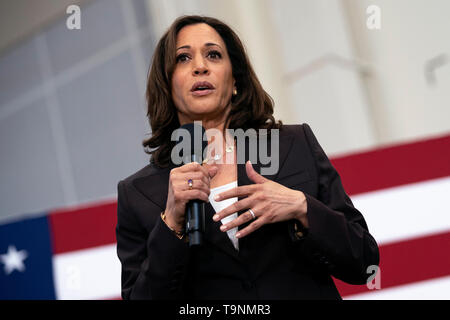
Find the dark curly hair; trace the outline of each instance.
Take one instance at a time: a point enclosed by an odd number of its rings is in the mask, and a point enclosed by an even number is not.
[[[159,41],[156,47],[148,76],[146,94],[148,107],[147,114],[152,132],[151,137],[142,141],[146,153],[151,154],[151,163],[161,167],[167,167],[171,163],[170,155],[175,142],[171,141],[172,132],[180,126],[176,108],[171,95],[171,82],[176,63],[176,39],[179,31],[184,27],[190,25],[204,23],[214,28],[224,41],[231,61],[232,71],[238,94],[232,97],[231,104],[231,109],[225,123],[224,129],[241,129],[246,130],[250,128],[257,129],[277,129],[282,125],[282,121],[275,121],[273,114],[273,100],[263,88],[252,67],[242,43],[234,31],[224,23],[212,17],[190,15],[177,18]]]

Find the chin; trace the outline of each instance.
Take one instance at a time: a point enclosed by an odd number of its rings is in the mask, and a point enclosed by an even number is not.
[[[217,111],[217,104],[211,103],[194,103],[190,109],[190,110],[192,113],[200,115],[203,114],[207,114],[212,112]]]

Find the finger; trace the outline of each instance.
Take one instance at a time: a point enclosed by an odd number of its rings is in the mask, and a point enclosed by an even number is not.
[[[264,219],[262,218],[258,218],[253,222],[243,229],[238,231],[235,236],[239,239],[244,237],[255,231],[261,227],[265,224],[266,224]]]
[[[183,180],[187,181],[189,179],[200,179],[202,175],[203,175],[201,171],[195,170],[195,165],[191,166],[190,165],[191,170],[187,170],[187,168],[183,166],[183,167],[176,168],[171,170],[170,173],[170,179],[172,182],[177,181]]]
[[[201,172],[196,172],[195,174],[194,172],[194,177],[192,179],[192,173],[187,173],[185,174],[183,179],[180,179],[185,182],[186,185],[188,185],[189,178],[193,180],[193,187],[196,187],[195,182],[196,181],[202,181],[207,187],[207,188],[209,192],[210,184],[210,179]]]
[[[252,207],[254,203],[254,199],[252,197],[249,197],[242,199],[239,201],[235,202],[229,206],[215,214],[213,217],[213,221],[218,221],[230,215],[240,211],[244,209],[250,208]]]
[[[246,162],[246,171],[247,175],[251,181],[255,182],[256,184],[260,184],[265,182],[269,179],[265,178],[254,170],[253,166],[250,160]]]
[[[187,202],[187,201],[192,200],[201,200],[207,202],[209,202],[209,198],[207,194],[203,191],[198,189],[195,189],[191,190],[186,190],[181,192],[177,192],[175,197],[179,200]]]
[[[174,184],[181,185],[183,184],[188,185],[188,181],[191,180],[202,180],[206,183],[209,179],[204,176],[202,172],[197,171],[195,172],[181,173],[177,173],[173,174],[172,179],[172,183]]]
[[[208,176],[203,173],[203,171],[191,171],[187,172],[177,172],[173,174],[172,175],[172,181],[180,181],[187,184],[189,179],[196,180],[202,180],[206,183],[209,184],[209,180]]]
[[[209,168],[207,169],[209,178],[211,179],[216,175],[218,171],[218,167],[214,165],[214,166],[207,167]]]
[[[247,211],[234,219],[230,222],[225,224],[220,227],[220,230],[224,232],[228,230],[232,229],[250,221],[254,220],[253,216],[251,215],[250,211]]]
[[[186,173],[193,172],[201,172],[206,176],[208,176],[208,170],[200,164],[196,162],[192,162],[179,167],[180,172]]]
[[[254,193],[255,192],[259,189],[259,186],[252,184],[254,185],[248,185],[236,187],[218,194],[215,196],[214,200],[217,201],[221,201],[229,198],[247,196]]]
[[[189,187],[189,185],[188,180],[183,180],[175,182],[174,186],[176,190],[180,191],[193,190],[200,190],[204,192],[209,196],[210,192],[209,183],[208,181],[204,181],[204,177],[200,178],[202,179],[192,179],[192,187]]]
[[[175,184],[176,188],[179,190],[183,191],[188,190],[192,190],[196,189],[201,190],[208,194],[209,194],[210,190],[210,189],[207,183],[202,179],[192,179],[191,188],[189,185],[189,181],[180,181]]]
[[[182,172],[187,173],[197,172],[201,172],[205,177],[208,180],[212,179],[217,173],[218,169],[217,165],[213,164],[215,165],[206,166],[199,164],[196,162],[192,162],[188,164],[187,164],[182,167]]]

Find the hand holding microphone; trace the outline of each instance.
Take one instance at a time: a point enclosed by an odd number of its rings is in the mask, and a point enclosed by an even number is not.
[[[169,181],[168,195],[165,212],[166,216],[166,222],[168,226],[177,231],[185,230],[185,215],[188,202],[192,200],[201,200],[207,203],[210,192],[210,179],[214,177],[218,170],[217,166],[212,166],[207,169],[196,162],[194,162],[172,169],[170,174]],[[192,188],[189,187],[188,179],[192,179]]]
[[[203,135],[205,131],[203,127],[190,123],[181,127],[189,132],[188,138],[191,148],[187,151],[183,152],[183,158],[186,164],[171,170],[169,180],[169,186],[168,195],[165,212],[165,223],[172,229],[177,232],[184,230],[188,234],[190,245],[198,245],[202,244],[202,236],[204,229],[204,206],[205,202],[209,202],[210,186],[210,179],[214,177],[218,170],[217,166],[211,166],[207,169],[201,165],[204,151],[207,147],[207,141],[203,141]],[[178,140],[178,144],[183,141]]]

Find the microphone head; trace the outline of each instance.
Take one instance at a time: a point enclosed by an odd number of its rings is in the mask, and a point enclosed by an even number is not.
[[[185,124],[179,128],[186,130],[187,134],[180,134],[178,137],[177,144],[183,142],[181,149],[180,148],[183,161],[186,164],[194,161],[201,164],[203,161],[203,155],[206,154],[205,150],[207,149],[208,143],[206,135],[206,129],[202,126],[200,121],[195,121],[197,122]],[[183,139],[188,139],[188,141],[184,141]]]

